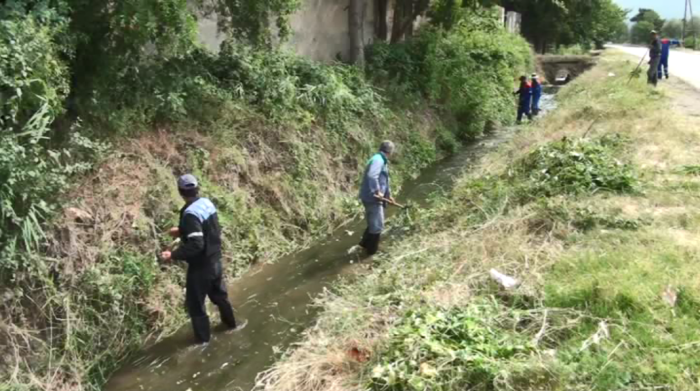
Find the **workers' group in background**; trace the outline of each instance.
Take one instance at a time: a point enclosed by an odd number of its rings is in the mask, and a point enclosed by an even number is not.
[[[669,77],[668,64],[670,52],[671,41],[668,39],[659,39],[657,31],[653,30],[651,32],[651,42],[649,48],[649,68],[647,73],[648,79],[647,78],[648,83],[656,86],[659,79],[662,79],[664,75],[668,79]]]
[[[514,94],[519,96],[518,103],[517,122],[521,123],[524,115],[528,117],[528,119],[532,120],[534,116],[538,115],[540,110],[539,104],[542,94],[542,84],[540,83],[538,75],[533,73],[530,80],[524,75],[520,77],[520,85],[518,90]]]

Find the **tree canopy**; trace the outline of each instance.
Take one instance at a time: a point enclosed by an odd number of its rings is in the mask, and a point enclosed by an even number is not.
[[[545,52],[548,46],[579,44],[589,47],[594,46],[599,47],[619,35],[620,25],[624,20],[628,12],[622,9],[611,0],[503,0],[502,5],[507,9],[522,13],[522,33],[534,44],[538,51]]]

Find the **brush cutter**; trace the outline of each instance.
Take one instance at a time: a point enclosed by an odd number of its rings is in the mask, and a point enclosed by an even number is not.
[[[641,72],[640,68],[647,55],[650,52],[648,51],[647,51],[642,58],[639,63],[635,70],[630,73],[630,77],[628,80],[628,84],[632,79],[633,78],[637,78],[640,76]]]
[[[375,199],[376,198],[381,201],[385,202],[390,205],[397,207],[401,209],[406,209],[407,207],[407,206],[400,204],[386,198],[375,195]]]

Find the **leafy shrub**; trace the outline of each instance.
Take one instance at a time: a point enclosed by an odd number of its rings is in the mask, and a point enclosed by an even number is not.
[[[638,181],[636,174],[632,166],[617,159],[616,155],[624,141],[620,135],[610,135],[593,140],[564,138],[560,141],[553,142],[538,148],[516,164],[514,168],[509,175],[517,179],[523,180],[521,187],[521,196],[530,198],[541,196],[549,197],[561,194],[592,193],[600,191],[608,191],[622,193],[627,193],[635,191]]]
[[[42,25],[35,17],[22,15],[11,19],[0,20],[0,127],[3,131],[18,130],[44,105],[48,110],[48,115],[55,116],[63,111],[63,101],[69,92],[68,77],[68,70],[61,58],[61,48],[54,42],[65,28],[65,20],[60,19],[53,25]]]
[[[15,268],[13,250],[18,238],[20,247],[28,250],[37,248],[39,241],[43,236],[41,223],[55,208],[56,195],[60,193],[70,185],[69,179],[90,169],[97,156],[103,153],[107,146],[92,141],[74,132],[69,142],[63,149],[50,149],[46,147],[45,142],[52,118],[47,104],[25,124],[22,133],[16,134],[0,128],[0,142],[3,146],[3,152],[0,156],[0,239],[0,271],[5,267]]]
[[[515,363],[526,358],[532,347],[526,336],[499,327],[497,304],[487,302],[469,305],[469,307],[443,311],[434,309],[407,313],[399,326],[392,329],[389,343],[372,372],[371,388],[377,390],[409,390],[422,391],[428,389],[491,389],[495,379],[505,370]]]
[[[466,139],[479,135],[483,130],[487,120],[506,122],[512,121],[514,109],[512,94],[514,75],[529,68],[531,55],[529,47],[523,39],[500,28],[486,29],[475,29],[464,23],[449,32],[429,28],[422,30],[418,36],[402,44],[394,45],[379,43],[368,48],[368,72],[376,79],[388,83],[407,85],[410,89],[427,97],[434,102],[444,105],[458,120],[460,137]]]

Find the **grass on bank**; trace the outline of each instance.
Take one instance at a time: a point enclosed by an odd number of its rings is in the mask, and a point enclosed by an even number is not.
[[[700,150],[699,121],[673,104],[675,85],[653,90],[640,79],[628,82],[627,76],[636,64],[615,52],[604,53],[598,66],[567,86],[558,97],[561,106],[548,117],[520,130],[510,143],[484,158],[473,172],[467,173],[450,196],[437,200],[434,209],[417,211],[410,226],[412,235],[396,243],[374,259],[372,272],[341,284],[318,300],[324,312],[302,342],[259,379],[258,389],[281,391],[299,390],[638,390],[647,389],[694,390],[700,387],[700,360],[696,353],[700,332],[699,258],[700,204],[698,180],[692,168]],[[516,290],[504,290],[488,277],[491,267],[522,281]]]

